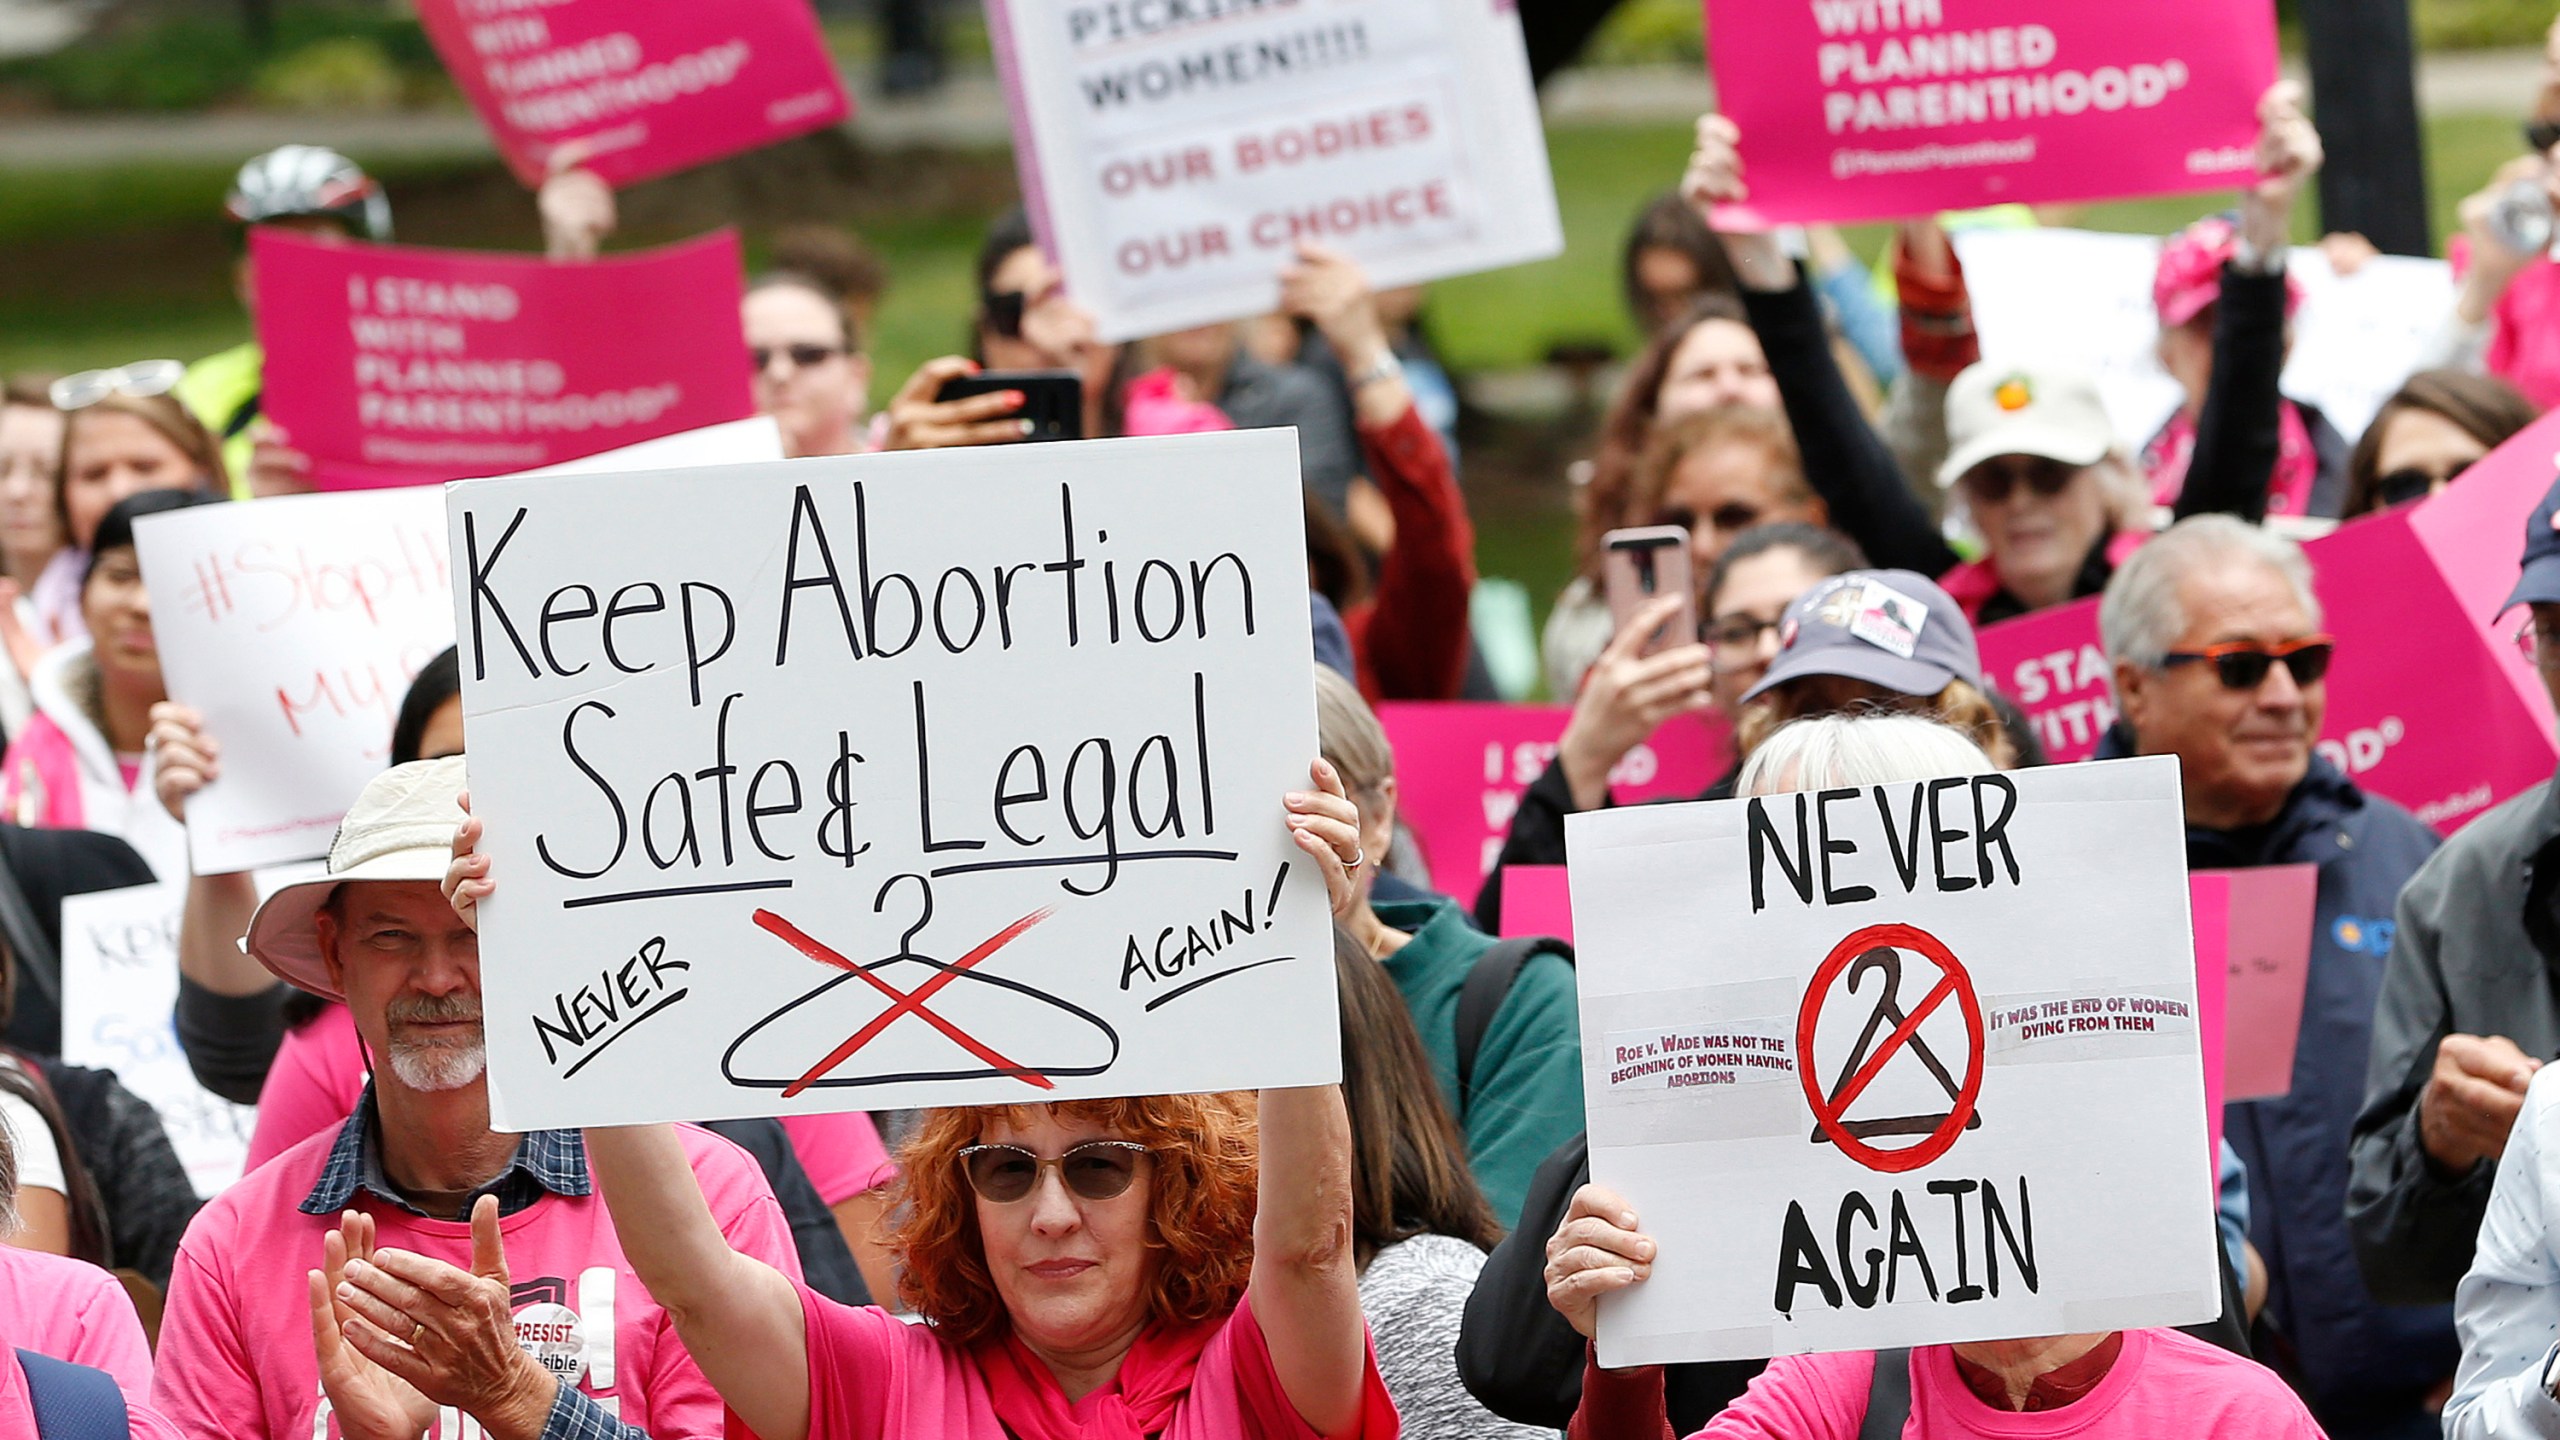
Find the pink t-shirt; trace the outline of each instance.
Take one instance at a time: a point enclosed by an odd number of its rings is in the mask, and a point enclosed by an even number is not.
[[[153,1381],[152,1356],[134,1305],[120,1282],[104,1270],[83,1261],[0,1244],[0,1308],[10,1345],[103,1370],[114,1377],[130,1405],[148,1403]]]
[[[927,1326],[906,1324],[876,1307],[847,1307],[801,1286],[811,1374],[810,1437],[836,1440],[1009,1440],[994,1410],[976,1352],[946,1345]],[[1318,1440],[1283,1392],[1248,1294],[1199,1355],[1188,1394],[1178,1403],[1159,1440]],[[1369,1357],[1360,1440],[1395,1440],[1398,1426],[1372,1351]],[[1076,1404],[1078,1416],[1114,1389],[1108,1386]]]
[[[2322,1433],[2301,1402],[2274,1374],[2258,1364],[2173,1330],[2125,1331],[2123,1350],[2094,1390],[2064,1408],[2012,1413],[1986,1404],[1962,1382],[1948,1346],[1918,1348],[1912,1355],[1912,1414],[1902,1433],[1907,1440],[2031,1440],[2035,1437],[2072,1437],[2082,1440],[2320,1440]],[[1856,1440],[1864,1419],[1876,1362],[1867,1351],[1775,1358],[1742,1397],[1692,1437],[1715,1440]],[[1586,1408],[1593,1404],[1591,1377],[1632,1374],[1602,1371],[1586,1369]],[[1609,1433],[1587,1428],[1578,1414],[1574,1435]]]
[[[365,1053],[346,1007],[333,1003],[309,1023],[286,1034],[260,1093],[255,1123],[244,1166],[251,1171],[313,1134],[333,1132],[356,1107],[366,1079]],[[831,1206],[894,1179],[896,1173],[869,1115],[856,1113],[785,1117],[782,1122],[799,1160],[824,1202]]]
[[[316,1183],[337,1137],[326,1131],[296,1145],[207,1204],[190,1225],[178,1252],[164,1318],[153,1400],[190,1440],[326,1440],[339,1434],[334,1418],[319,1427],[322,1410],[305,1277],[320,1262],[323,1235],[337,1221],[298,1210]],[[722,1405],[678,1340],[672,1322],[629,1269],[601,1197],[548,1196],[501,1222],[520,1335],[547,1338],[541,1359],[625,1422],[643,1427],[657,1440],[720,1435]],[[800,1271],[787,1225],[758,1167],[741,1149],[689,1125],[677,1130],[713,1216],[734,1248],[796,1277]],[[472,1247],[467,1223],[423,1219],[359,1190],[353,1205],[376,1216],[379,1243],[468,1267]],[[449,1410],[426,1440],[457,1440],[466,1432]]]

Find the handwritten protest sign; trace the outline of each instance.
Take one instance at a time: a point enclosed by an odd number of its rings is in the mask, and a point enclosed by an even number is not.
[[[2364,788],[2408,806],[2422,820],[2448,834],[2506,798],[2547,781],[2560,757],[2550,699],[2535,668],[2512,640],[2518,617],[2497,614],[2514,578],[2523,525],[2560,467],[2560,417],[2546,417],[2467,469],[2459,483],[2427,501],[2356,521],[2304,546],[2337,655],[2325,682],[2325,718],[2317,752]],[[2024,709],[2053,761],[2089,756],[2117,714],[2092,599],[1987,627],[1978,636],[1986,677]]]
[[[255,1120],[256,1109],[222,1100],[197,1084],[176,1038],[171,1020],[177,991],[177,940],[187,882],[180,880],[131,888],[69,896],[62,901],[62,1057],[69,1063],[115,1070],[122,1083],[155,1108],[199,1196],[210,1197],[239,1177]]]
[[[2197,872],[2189,878],[2200,974],[2219,973],[2224,977],[2222,1066],[2224,1099],[2240,1101],[2277,1097],[2289,1092],[2308,978],[2318,871],[2310,864]]]
[[[807,0],[723,0],[717,4],[632,5],[611,0],[546,0],[537,6],[498,0],[417,0],[418,18],[450,73],[487,124],[510,168],[527,187],[539,185],[555,162],[586,166],[618,188],[832,125],[848,115],[849,103]]]
[[[1282,825],[1282,793],[1305,788],[1316,741],[1295,437],[1264,431],[902,454],[642,474],[477,480],[447,490],[472,787],[501,885],[482,917],[492,1111],[506,1129],[1321,1083],[1339,1070],[1327,895]]]
[[[454,639],[443,497],[434,488],[415,488],[269,499],[255,506],[211,506],[143,518],[135,528],[140,555],[156,601],[154,621],[170,696],[196,709],[225,753],[223,774],[188,800],[190,867],[197,873],[228,873],[325,855],[347,805],[386,762],[399,707],[416,672]],[[771,418],[761,417],[666,437],[535,473],[558,473],[781,459],[779,432]]]
[[[1996,363],[2064,361],[2096,377],[2120,441],[2130,450],[2145,444],[2181,405],[2185,393],[2159,363],[2152,285],[2162,241],[2156,236],[2055,229],[1960,229],[1953,238],[1965,270],[1985,359]],[[2286,395],[2317,408],[2344,437],[2355,438],[2423,358],[2454,300],[2451,268],[2437,259],[2377,256],[2351,276],[2340,276],[2317,247],[2297,247],[2289,255],[2289,273],[2302,292],[2281,387]]]
[[[1491,874],[1523,793],[1548,768],[1571,712],[1569,707],[1469,702],[1381,704],[1376,711],[1397,759],[1399,820],[1419,842],[1435,890],[1470,904],[1486,876]],[[1612,774],[1612,795],[1622,804],[1660,798],[1693,798],[1706,789],[1728,761],[1729,729],[1719,719],[1673,720],[1629,752]]]
[[[1277,274],[1305,240],[1345,249],[1380,287],[1409,284],[1560,254],[1563,238],[1518,19],[1511,5],[1469,0],[1336,0],[1200,7],[988,0],[988,24],[1011,108],[1022,189],[1038,234],[1110,341],[1266,313],[1277,306]]]
[[[2273,7],[2225,0],[2163,0],[2149,4],[2054,3],[2050,0],[1707,0],[1718,106],[1740,125],[1751,194],[1736,221],[1761,224],[1888,219],[2006,202],[2031,203],[2209,190],[2247,183],[2256,135],[2255,104],[2278,71]]]
[[[1720,802],[1588,812],[1568,820],[1592,1176],[1626,1196],[1661,1248],[1648,1281],[1602,1302],[1598,1355],[1609,1367],[2039,1335],[2205,1321],[2220,1310],[2178,774],[2173,761],[2145,759]]]
[[[259,335],[266,347],[265,410],[311,458],[322,489],[378,488],[527,470],[753,414],[749,363],[738,317],[741,287],[737,238],[726,232],[671,247],[560,266],[532,257],[317,241],[261,228],[252,233]]]
[[[385,763],[399,705],[415,672],[453,640],[451,591],[440,493],[422,489],[268,499],[251,506],[211,506],[146,518],[136,525],[136,543],[154,596],[154,624],[170,696],[195,708],[223,750],[223,776],[189,799],[187,814],[190,863],[196,873],[227,873],[324,855],[348,803]]]

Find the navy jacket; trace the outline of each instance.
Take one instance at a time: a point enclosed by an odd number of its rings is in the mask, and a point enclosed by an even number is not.
[[[2385,1306],[2372,1300],[2361,1275],[2345,1218],[2349,1135],[2362,1101],[2370,1040],[2398,892],[2441,842],[2401,806],[2363,792],[2329,763],[2314,756],[2308,773],[2263,834],[2188,829],[2190,868],[2221,869],[2308,863],[2318,868],[2312,956],[2290,1092],[2281,1097],[2226,1106],[2225,1134],[2248,1168],[2252,1240],[2270,1270],[2270,1294],[2264,1318],[2292,1344],[2316,1417],[2334,1434],[2363,1433],[2418,1410],[2427,1391],[2450,1376],[2460,1355],[2449,1306]],[[2130,737],[2120,724],[2099,748],[2100,759],[2131,754]]]

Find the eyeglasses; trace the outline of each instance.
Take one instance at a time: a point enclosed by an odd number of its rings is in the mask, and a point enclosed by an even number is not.
[[[958,1154],[966,1178],[977,1195],[993,1203],[1010,1204],[1031,1196],[1044,1169],[1055,1165],[1062,1182],[1075,1197],[1091,1201],[1109,1200],[1125,1193],[1133,1183],[1140,1159],[1150,1153],[1148,1146],[1129,1141],[1095,1140],[1072,1146],[1061,1155],[1045,1159],[1022,1147],[1006,1144],[982,1144],[965,1147]]]
[[[810,343],[801,343],[778,347],[752,347],[749,351],[755,373],[762,373],[768,369],[777,354],[787,356],[795,369],[811,369],[844,353],[841,347]]]
[[[55,381],[49,388],[49,397],[56,409],[68,412],[99,404],[113,394],[142,399],[169,394],[184,378],[186,366],[175,359],[145,360],[120,367],[80,372]]]
[[[2448,484],[2465,472],[2472,462],[2464,461],[2450,466],[2440,474],[2418,467],[2405,467],[2382,476],[2375,482],[2375,493],[2379,504],[2386,507],[2401,505],[2425,498],[2439,485]]]
[[[2170,652],[2163,657],[2163,668],[2198,662],[2212,662],[2222,685],[2233,690],[2255,690],[2265,681],[2274,663],[2282,662],[2297,685],[2311,685],[2324,677],[2334,655],[2334,638],[2324,634],[2271,644],[2241,641],[2212,645],[2196,652]]]
[[[1710,648],[1710,667],[1713,672],[1722,674],[1745,668],[1757,661],[1760,638],[1781,628],[1782,619],[1758,619],[1742,613],[1722,618],[1705,627],[1701,636]]]
[[[2045,457],[2012,457],[2012,463],[2004,464],[1996,459],[1966,471],[1961,480],[1969,496],[1977,503],[1995,506],[2008,503],[2017,485],[2023,482],[2040,497],[2050,499],[2059,495],[2081,473],[2079,469]]]
[[[2552,635],[2542,630],[2538,622],[2528,619],[2514,634],[2513,639],[2519,650],[2528,661],[2545,668],[2560,670],[2560,635]]]

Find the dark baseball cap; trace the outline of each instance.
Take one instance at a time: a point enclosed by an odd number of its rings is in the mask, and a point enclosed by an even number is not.
[[[2520,580],[2500,609],[2501,614],[2521,604],[2560,603],[2560,481],[2556,481],[2526,521]]]
[[[1934,696],[1955,678],[1981,688],[1980,662],[1974,628],[1953,599],[1931,580],[1908,570],[1858,570],[1826,578],[1789,605],[1780,627],[1781,649],[1763,678],[1744,698],[1752,699],[1787,681],[1809,676],[1830,675],[1857,679],[1912,696]]]

